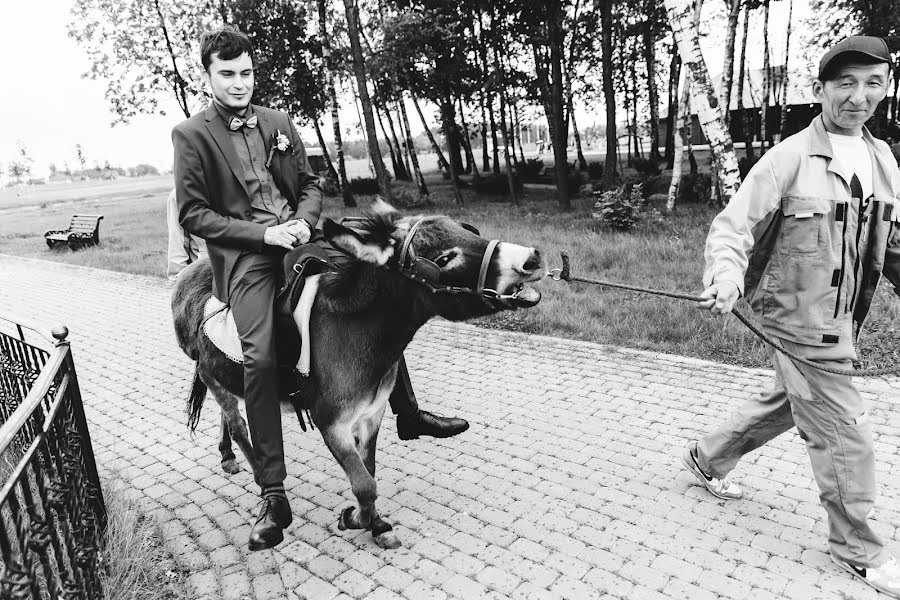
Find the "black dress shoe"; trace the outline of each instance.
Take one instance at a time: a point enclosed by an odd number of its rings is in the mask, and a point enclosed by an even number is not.
[[[278,495],[271,495],[263,499],[260,514],[250,534],[249,541],[249,551],[256,551],[274,547],[283,541],[283,529],[290,525],[292,521],[292,516],[290,506],[286,497]]]
[[[465,431],[469,428],[468,422],[459,418],[448,418],[433,414],[426,411],[419,410],[414,415],[398,415],[397,420],[398,437],[402,440],[416,439],[424,435],[439,438],[445,438],[454,436]]]

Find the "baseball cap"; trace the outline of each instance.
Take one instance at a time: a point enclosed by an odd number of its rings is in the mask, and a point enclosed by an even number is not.
[[[890,52],[886,42],[881,37],[867,36],[850,36],[832,46],[820,60],[818,77],[819,81],[825,81],[834,74],[839,67],[851,59],[856,59],[865,64],[885,62],[892,68],[892,61]]]

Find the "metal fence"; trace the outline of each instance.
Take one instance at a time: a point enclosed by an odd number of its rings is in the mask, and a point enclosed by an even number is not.
[[[3,563],[0,579],[0,598],[101,598],[103,594],[99,579],[100,546],[106,526],[106,513],[66,328],[60,327],[47,334],[19,319],[0,318],[0,483],[0,553]]]

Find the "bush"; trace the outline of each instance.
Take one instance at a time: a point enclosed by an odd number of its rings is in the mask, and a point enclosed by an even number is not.
[[[350,181],[350,189],[354,194],[365,195],[375,195],[380,193],[380,190],[377,179],[373,178],[355,178]]]
[[[642,195],[640,184],[632,185],[624,184],[615,189],[603,192],[595,192],[596,202],[591,216],[605,225],[617,230],[624,231],[630,230],[641,218],[640,210],[645,201]]]
[[[660,174],[661,172],[659,165],[655,160],[648,159],[638,156],[632,158],[632,167],[639,173],[645,176],[654,176]]]
[[[524,161],[519,163],[517,170],[518,175],[524,180],[534,181],[540,176],[545,165],[543,160],[536,158],[529,158]]]
[[[319,177],[319,183],[323,193],[327,197],[335,197],[340,196],[340,188],[336,180],[321,174]]]
[[[746,177],[753,166],[758,162],[759,158],[755,156],[752,160],[745,156],[739,159],[739,171],[742,182]]]
[[[603,178],[604,162],[592,161],[588,163],[587,172],[589,179],[594,180],[598,180]]]
[[[678,193],[677,202],[681,204],[708,204],[711,199],[710,186],[711,188],[711,178],[709,174],[701,172],[695,174],[686,173],[682,175]]]
[[[476,180],[477,179],[473,179],[471,184],[473,189],[476,193],[503,196],[507,196],[509,190],[507,177],[505,173],[497,174],[493,173],[489,173]],[[517,175],[513,175],[513,184],[516,192],[521,192],[523,189],[522,178]]]
[[[428,196],[424,196],[420,194],[415,190],[404,188],[399,188],[394,190],[393,197],[394,195],[393,203],[395,207],[407,210],[418,210],[433,206],[433,203]]]

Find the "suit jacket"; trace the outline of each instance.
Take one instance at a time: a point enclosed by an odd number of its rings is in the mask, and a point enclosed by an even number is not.
[[[266,226],[252,221],[251,201],[244,180],[242,168],[225,123],[214,106],[210,105],[207,109],[182,122],[173,129],[175,187],[180,221],[185,230],[206,240],[213,276],[213,294],[221,300],[228,303],[229,280],[236,260],[244,252],[263,252]],[[318,221],[322,204],[322,194],[317,178],[311,170],[303,144],[286,113],[253,105],[268,156],[272,143],[273,132],[278,129],[292,140],[293,154],[274,152],[269,170],[273,181],[293,211],[293,218],[305,219],[314,230]]]

